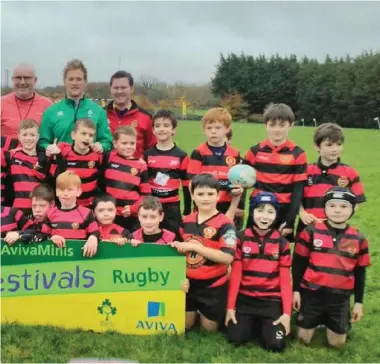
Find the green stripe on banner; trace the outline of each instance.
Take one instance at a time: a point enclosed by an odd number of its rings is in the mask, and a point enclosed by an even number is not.
[[[123,258],[115,259],[111,262],[107,260],[83,260],[75,262],[55,262],[43,264],[30,264],[2,267],[1,276],[1,294],[3,298],[10,297],[58,294],[117,292],[147,291],[162,290],[179,290],[185,274],[185,257],[181,257],[157,257],[145,259],[147,257],[135,258]]]
[[[1,240],[0,246],[1,248],[1,262],[2,266],[12,265],[29,264],[34,263],[65,262],[83,260],[91,260],[123,258],[154,257],[178,257],[179,255],[176,249],[169,246],[152,244],[142,244],[135,248],[128,244],[123,246],[119,246],[113,243],[105,242],[100,242],[98,248],[97,254],[93,258],[84,257],[82,248],[85,242],[82,240],[74,240],[66,241],[66,248],[57,248],[50,240],[42,243],[35,243],[31,244],[17,243],[11,246]]]

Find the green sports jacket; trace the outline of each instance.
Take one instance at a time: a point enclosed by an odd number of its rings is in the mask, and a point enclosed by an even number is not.
[[[65,98],[47,108],[43,114],[39,131],[40,135],[39,144],[39,149],[45,149],[48,145],[53,144],[55,139],[59,142],[63,142],[72,143],[71,133],[75,123],[78,119],[87,118],[92,120],[96,126],[95,142],[99,142],[103,147],[104,152],[112,149],[112,134],[108,122],[105,110],[93,101],[85,97],[79,101],[78,107],[76,107],[74,100],[69,99]]]

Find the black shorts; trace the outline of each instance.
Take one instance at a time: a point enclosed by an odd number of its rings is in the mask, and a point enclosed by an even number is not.
[[[300,311],[297,315],[296,322],[297,326],[306,329],[312,329],[322,324],[332,331],[337,334],[345,334],[349,331],[350,325],[350,297],[348,296],[317,291],[303,290],[301,293],[301,307]]]
[[[237,298],[236,305],[236,312],[240,312],[241,314],[262,317],[270,318],[274,320],[278,319],[282,314],[282,303],[280,300],[276,300],[264,298],[252,297],[243,294],[239,294]]]
[[[172,203],[162,204],[163,208],[164,216],[163,220],[160,225],[162,229],[166,229],[176,234],[176,239],[181,240],[179,230],[182,223],[182,216],[180,208],[180,204],[179,202],[177,203]]]
[[[208,287],[198,283],[198,282],[190,279],[190,286],[189,291],[186,295],[186,312],[194,312],[198,311],[205,317],[209,320],[221,323],[226,314],[227,294],[227,283],[217,287]]]
[[[282,315],[282,302],[278,300],[262,299],[240,295],[237,300],[236,309],[236,325],[231,320],[228,325],[228,337],[230,342],[236,345],[242,344],[249,341],[258,336],[263,347],[268,350],[275,351],[282,351],[285,347],[285,329],[282,324],[276,325],[272,323]]]

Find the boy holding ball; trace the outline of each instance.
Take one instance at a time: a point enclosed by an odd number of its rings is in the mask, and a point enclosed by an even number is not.
[[[220,191],[218,196],[217,207],[219,212],[226,213],[230,207],[233,196],[237,194],[235,189],[231,184],[228,178],[228,173],[231,167],[241,163],[241,159],[239,151],[226,142],[227,138],[227,134],[231,131],[232,116],[227,109],[218,107],[210,109],[206,112],[202,119],[203,132],[208,140],[196,148],[191,154],[188,166],[188,175],[189,179],[203,173],[210,173],[219,181]]]

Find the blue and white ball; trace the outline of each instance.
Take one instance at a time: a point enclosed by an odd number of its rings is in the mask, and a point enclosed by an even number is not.
[[[249,188],[253,187],[256,181],[256,170],[252,167],[248,165],[240,164],[239,164],[232,167],[231,168],[228,173],[228,178],[232,185],[233,184],[238,184],[245,188]]]

